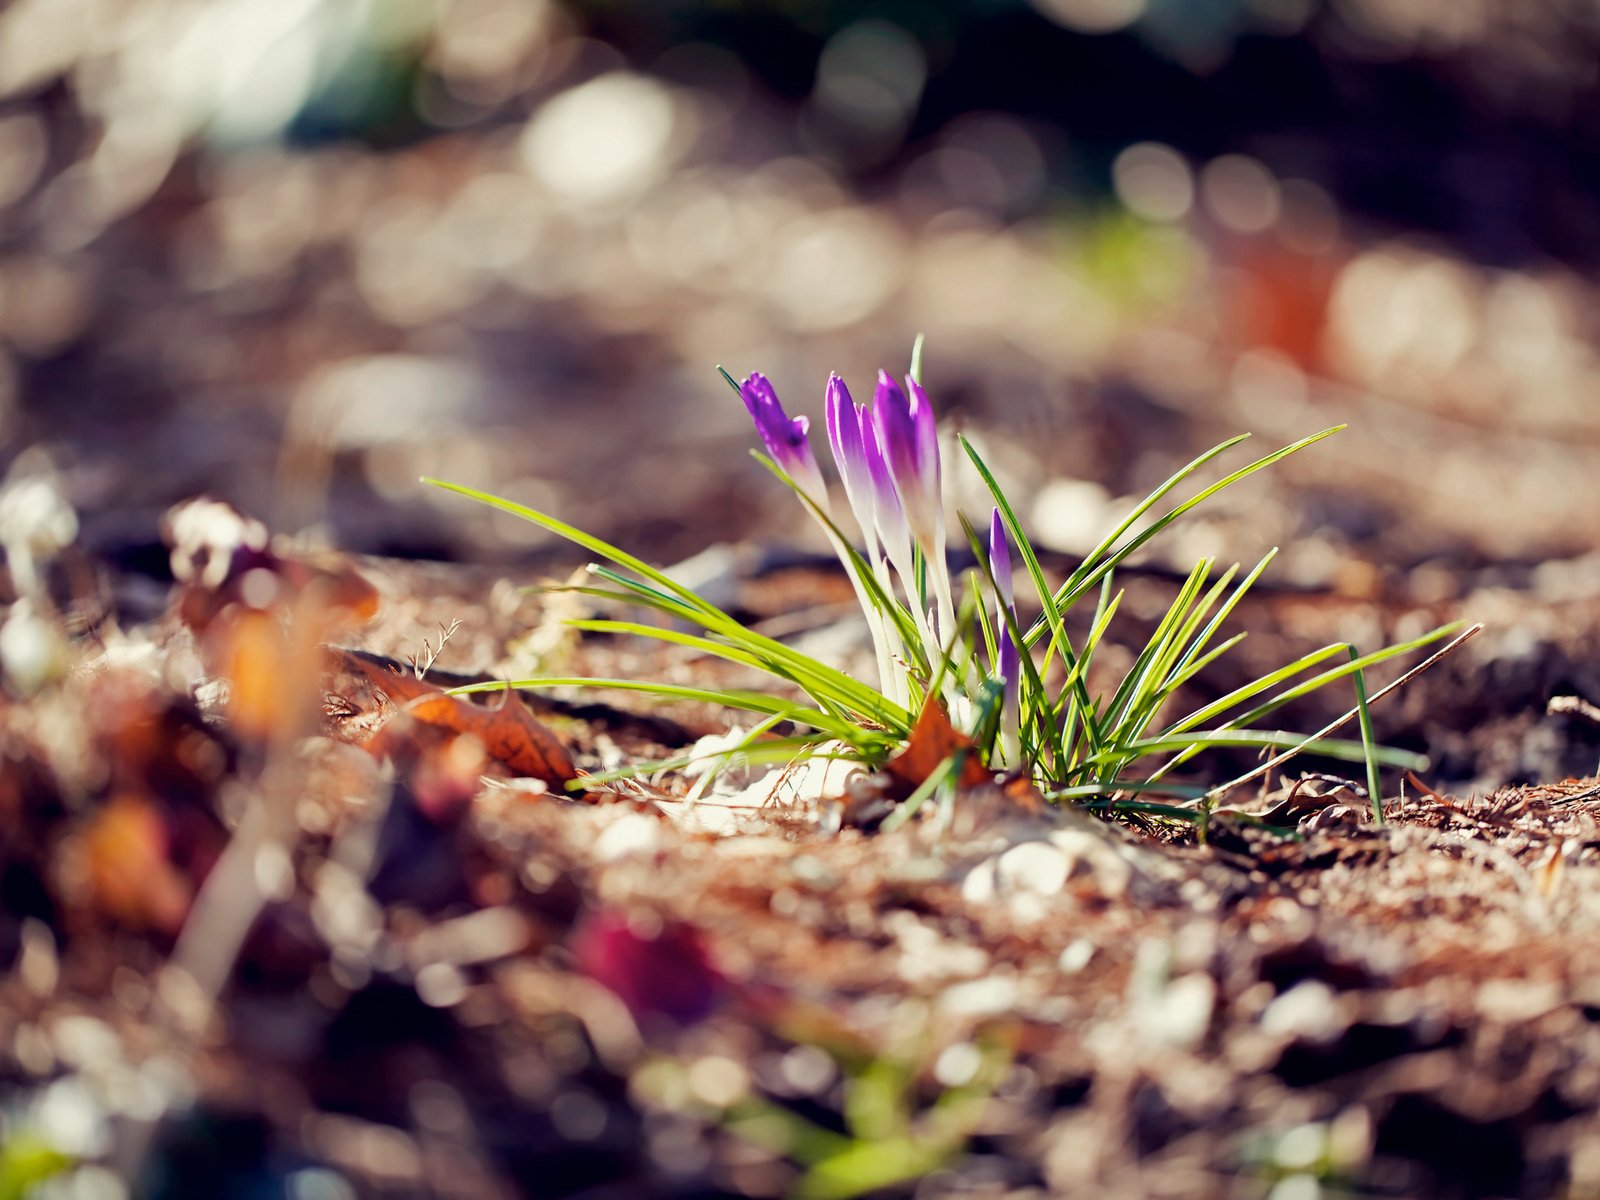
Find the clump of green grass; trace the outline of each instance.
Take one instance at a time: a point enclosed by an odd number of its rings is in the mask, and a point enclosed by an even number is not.
[[[1185,464],[1129,511],[1060,583],[1052,584],[1019,518],[986,462],[963,436],[957,441],[995,501],[986,537],[961,517],[978,568],[968,573],[959,606],[947,565],[941,464],[932,408],[921,385],[921,338],[903,389],[881,372],[872,406],[857,405],[836,375],[826,392],[829,442],[857,537],[846,532],[810,447],[806,417],[788,418],[769,382],[756,373],[734,386],[753,416],[767,452],[753,452],[821,526],[853,583],[874,647],[878,678],[870,683],[753,630],[653,565],[548,514],[453,482],[425,481],[532,522],[598,556],[589,569],[595,582],[576,591],[671,618],[670,627],[622,618],[573,621],[579,631],[661,640],[763,672],[779,686],[774,692],[581,677],[530,678],[463,689],[586,687],[713,702],[755,718],[747,736],[718,755],[775,763],[808,754],[842,755],[874,770],[904,747],[926,706],[937,705],[972,745],[947,757],[896,815],[903,820],[930,796],[952,803],[963,757],[976,753],[989,767],[1023,773],[1052,801],[1191,818],[1248,776],[1207,783],[1201,756],[1225,748],[1253,749],[1282,761],[1297,753],[1364,763],[1377,818],[1381,819],[1380,768],[1422,769],[1422,756],[1376,745],[1367,711],[1365,671],[1459,633],[1457,624],[1363,654],[1344,641],[1326,644],[1189,711],[1172,711],[1181,690],[1243,641],[1246,633],[1225,631],[1230,617],[1276,556],[1270,550],[1246,571],[1202,558],[1114,687],[1090,690],[1123,597],[1115,575],[1131,555],[1220,492],[1315,445],[1344,427],[1323,429],[1201,484],[1202,472],[1249,438],[1232,437]],[[1331,737],[1340,722],[1310,737],[1271,725],[1272,718],[1293,701],[1348,679],[1359,697],[1360,739]],[[1024,626],[1012,593],[1014,552],[1041,612]],[[1068,615],[1089,604],[1093,611],[1081,641],[1068,634]],[[688,765],[679,759],[631,767],[633,773]],[[587,777],[578,787],[616,778],[615,773]]]

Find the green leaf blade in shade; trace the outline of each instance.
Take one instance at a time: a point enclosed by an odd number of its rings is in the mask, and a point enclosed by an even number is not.
[[[1384,823],[1384,816],[1378,753],[1369,706],[1364,671],[1358,669],[1353,674],[1362,743],[1366,750],[1366,764],[1369,796],[1375,824],[1381,827]],[[1354,661],[1360,660],[1356,646],[1352,643],[1349,647],[1350,658]]]

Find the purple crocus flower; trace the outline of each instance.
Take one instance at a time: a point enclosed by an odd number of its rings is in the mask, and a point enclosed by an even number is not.
[[[770,456],[818,506],[827,511],[826,489],[809,442],[809,418],[804,415],[789,419],[770,382],[765,376],[753,372],[740,384],[740,394],[756,426],[758,433]]]
[[[912,536],[906,517],[907,506],[899,489],[873,415],[864,408],[859,411],[863,449],[870,481],[874,520],[885,552],[908,588],[913,577]]]
[[[911,376],[906,378],[909,399],[886,372],[880,371],[874,399],[873,417],[879,444],[901,501],[910,535],[927,557],[943,556],[943,516],[940,461],[935,416],[925,391]]]
[[[825,397],[829,440],[853,511],[861,527],[869,552],[875,555],[880,544],[898,570],[909,571],[911,542],[894,476],[882,449],[870,410],[855,403],[843,381],[835,374],[830,377]]]
[[[869,551],[875,551],[877,539],[874,521],[873,484],[865,449],[861,407],[855,403],[843,380],[836,373],[830,375],[825,392],[826,423],[830,446],[852,510],[863,532]],[[872,436],[869,427],[865,436]]]

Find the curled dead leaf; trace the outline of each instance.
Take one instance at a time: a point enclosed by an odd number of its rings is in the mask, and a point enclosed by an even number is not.
[[[412,700],[405,710],[416,721],[442,727],[457,734],[471,736],[481,743],[487,756],[516,775],[543,780],[555,791],[564,791],[565,784],[578,774],[562,741],[534,717],[514,691],[507,691],[504,702],[496,707],[481,706],[444,693]]]
[[[479,705],[448,694],[430,683],[349,650],[324,646],[325,690],[339,705],[339,733],[379,756],[415,756],[417,745],[440,745],[461,735],[474,738],[490,761],[498,764],[511,774],[544,781],[553,791],[561,792],[578,773],[562,740],[533,716],[516,692],[508,690],[502,702],[493,706]],[[401,706],[391,718],[375,726],[365,718],[391,704]]]
[[[909,794],[922,784],[953,754],[962,754],[958,786],[968,789],[989,782],[991,774],[981,761],[974,743],[954,728],[945,709],[936,697],[929,697],[903,750],[886,763],[884,771]]]

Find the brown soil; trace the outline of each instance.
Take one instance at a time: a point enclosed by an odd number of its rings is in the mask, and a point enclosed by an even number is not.
[[[357,746],[416,686],[385,674],[461,621],[428,676],[448,684],[505,670],[519,638],[543,627],[544,605],[493,573],[370,559],[360,565],[385,601],[377,620],[343,639],[368,656],[330,658],[322,728],[264,744],[231,724],[206,677],[206,645],[170,615],[117,634],[105,622],[80,636],[81,668],[60,684],[6,706],[0,937],[0,1070],[20,1129],[99,1131],[83,1149],[153,1196],[256,1194],[257,1189],[322,1186],[368,1196],[707,1196],[825,1194],[801,1144],[780,1149],[752,1134],[752,1113],[787,1112],[837,1134],[884,1077],[929,1156],[887,1194],[1007,1196],[1506,1195],[1575,1195],[1599,1185],[1600,1015],[1600,788],[1583,781],[1418,794],[1414,780],[1376,828],[1348,792],[1333,788],[1286,832],[1219,816],[1207,837],[1021,809],[996,788],[964,793],[951,819],[876,834],[798,804],[685,808],[680,776],[569,800],[501,783],[453,792],[421,734],[385,768]],[[1468,596],[1460,608],[1517,613],[1378,711],[1384,735],[1435,739],[1458,778],[1495,778],[1594,757],[1594,736],[1580,717],[1539,715],[1572,645],[1594,634],[1600,612],[1523,589]],[[667,754],[728,726],[722,712],[577,693],[528,701],[584,768]],[[173,945],[224,888],[195,889],[246,837],[252,810],[282,816],[288,871],[257,855],[256,876],[272,882],[236,957]],[[1393,635],[1420,616],[1326,597],[1267,593],[1240,620],[1267,632],[1259,656],[1351,633]],[[793,567],[737,577],[736,602],[755,621],[840,599],[833,575]],[[702,679],[707,668],[668,650],[591,640],[567,648],[573,672]],[[218,1003],[164,965],[176,959],[220,970]],[[968,1105],[950,1104],[976,1069]]]

